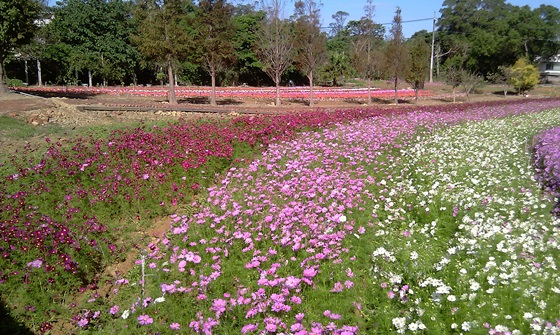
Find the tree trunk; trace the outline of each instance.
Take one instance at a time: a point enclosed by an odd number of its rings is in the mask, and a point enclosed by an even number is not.
[[[395,93],[394,102],[396,104],[398,104],[398,79],[399,78],[395,77],[394,82],[394,89]]]
[[[169,103],[172,104],[177,104],[177,101],[175,93],[175,88],[173,74],[173,67],[171,61],[168,61],[168,69],[169,89]]]
[[[211,92],[210,103],[212,106],[216,106],[217,105],[216,100],[216,72],[214,71],[210,71],[211,73],[211,84],[212,88]]]
[[[419,103],[418,102],[418,96],[419,88],[417,87],[415,87],[415,104]]]
[[[368,100],[367,102],[368,106],[371,106],[372,102],[371,97],[371,80],[370,76],[368,76],[367,81],[367,86]]]
[[[92,70],[88,70],[88,81],[89,87],[92,87],[92,76],[93,78],[91,71]]]
[[[0,94],[3,94],[8,92],[9,91],[7,85],[5,76],[4,72],[3,63],[3,57],[0,53]]]
[[[309,106],[312,107],[314,106],[313,87],[313,71],[312,69],[309,73],[308,77],[310,85],[310,99]]]
[[[453,87],[453,103],[457,102],[456,101],[455,91],[456,89],[457,88]]]
[[[29,81],[28,68],[28,64],[27,60],[24,60],[24,66],[25,76],[26,84],[29,85]]]
[[[278,108],[281,104],[280,97],[280,76],[278,73],[275,75],[276,93],[276,105]]]
[[[37,59],[37,65],[38,81],[38,86],[42,86],[42,74],[41,63],[39,59]]]

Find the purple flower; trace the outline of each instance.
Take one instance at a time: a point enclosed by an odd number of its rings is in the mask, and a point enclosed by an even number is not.
[[[221,313],[225,312],[227,303],[225,300],[221,299],[216,299],[213,301],[212,310],[213,310],[217,313]]]
[[[77,324],[78,324],[78,326],[83,328],[84,327],[89,323],[88,319],[84,318],[83,318],[79,320]]]
[[[180,324],[178,323],[174,323],[170,324],[170,329],[175,330],[179,330],[180,328]]]
[[[142,315],[137,318],[139,319],[137,319],[140,325],[148,325],[153,323],[153,318],[152,318],[148,315]]]
[[[331,292],[336,292],[334,293],[341,292],[344,288],[344,287],[340,282],[336,282],[334,285],[333,290],[332,288]]]
[[[247,324],[249,325],[245,325],[241,330],[241,333],[244,334],[255,331],[257,328],[257,324]]]
[[[277,329],[277,325],[273,323],[267,323],[265,327],[265,329],[269,332],[275,332]]]
[[[41,268],[43,262],[39,259],[37,259],[33,261],[28,263],[27,264],[28,267],[39,268]]]
[[[111,307],[110,310],[110,314],[114,315],[118,313],[119,309],[119,306],[117,305],[115,305]]]

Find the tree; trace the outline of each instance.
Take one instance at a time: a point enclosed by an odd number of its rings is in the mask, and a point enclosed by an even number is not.
[[[345,24],[347,19],[349,15],[349,13],[344,11],[337,11],[336,13],[331,16],[334,21],[334,22],[329,24],[330,32],[331,36],[336,36],[343,32],[345,28]]]
[[[410,70],[407,75],[405,79],[407,83],[411,84],[415,92],[415,103],[419,102],[418,101],[418,93],[419,89],[423,88],[426,79],[429,74],[429,67],[430,49],[428,45],[423,38],[417,37],[419,38],[413,39],[412,45],[410,49]]]
[[[395,98],[394,99],[395,104],[398,104],[398,82],[400,78],[404,78],[407,76],[409,69],[409,56],[402,29],[402,22],[401,11],[399,7],[397,7],[396,14],[393,20],[390,32],[390,38],[385,53],[385,64],[384,68],[387,77],[393,81],[394,85]]]
[[[461,66],[462,63],[458,56],[450,59],[446,62],[446,66],[444,72],[444,80],[446,84],[452,86],[453,94],[453,103],[457,102],[456,101],[456,88],[460,86],[463,82],[463,70]]]
[[[188,0],[139,0],[138,8],[135,14],[138,25],[138,29],[133,39],[141,53],[147,58],[158,63],[165,64],[169,85],[169,103],[177,105],[177,101],[175,92],[174,67],[181,59],[185,58],[192,44],[192,38],[189,34],[187,29],[188,23],[187,8],[192,3]]]
[[[462,85],[466,95],[467,99],[468,102],[470,98],[470,94],[475,91],[477,87],[478,87],[484,82],[483,78],[474,72],[471,72],[466,70],[462,70],[461,72],[462,80],[461,85]]]
[[[240,4],[235,7],[232,19],[232,23],[235,34],[232,39],[232,44],[236,53],[235,62],[226,73],[226,78],[235,84],[239,81],[251,85],[257,86],[269,79],[265,73],[261,70],[262,66],[256,54],[257,34],[259,28],[266,15],[264,11],[258,10],[252,5],[246,5]]]
[[[519,58],[524,57],[533,62],[537,57],[547,58],[558,53],[560,49],[560,11],[557,7],[544,5],[532,10],[529,6],[520,7],[509,4],[504,0],[444,0],[441,11],[441,17],[438,21],[438,41],[442,46],[444,50],[452,50],[454,46],[464,44],[468,46],[468,54],[464,66],[466,70],[486,76],[494,71],[500,66],[510,66]]]
[[[259,59],[263,65],[263,71],[274,81],[276,88],[276,106],[280,106],[280,84],[282,75],[293,62],[294,52],[294,41],[293,36],[286,21],[282,17],[284,5],[283,0],[263,0],[262,4],[267,14],[263,21],[258,34],[257,53]]]
[[[349,23],[351,34],[356,37],[353,44],[353,62],[356,69],[367,81],[368,105],[372,104],[371,95],[371,82],[375,71],[374,67],[378,66],[376,59],[379,59],[374,56],[374,49],[381,38],[378,34],[379,30],[379,25],[375,24],[373,20],[375,8],[372,0],[368,0],[364,8],[365,14],[360,21],[357,21]]]
[[[488,81],[489,81],[494,84],[500,85],[506,98],[512,75],[512,71],[511,67],[499,66],[496,72],[491,73],[487,75]]]
[[[201,0],[199,3],[200,10],[198,20],[198,28],[199,38],[197,42],[202,48],[203,54],[203,66],[211,76],[211,84],[212,88],[210,104],[216,106],[216,75],[223,72],[232,61],[234,56],[234,52],[231,41],[234,36],[234,32],[231,20],[233,9],[231,5],[227,4],[225,0]]]
[[[320,10],[317,4],[312,0],[300,0],[295,2],[296,32],[295,42],[296,52],[296,62],[298,66],[306,75],[309,81],[310,89],[310,99],[309,106],[314,107],[313,94],[314,75],[319,67],[326,59],[326,36],[320,30]]]
[[[41,5],[37,0],[4,0],[0,2],[0,94],[7,93],[8,91],[4,69],[4,61],[8,55],[12,52],[14,48],[25,44],[29,42],[38,28],[34,21],[40,17]]]
[[[518,94],[523,95],[528,91],[534,88],[537,84],[539,80],[540,75],[538,69],[534,66],[529,64],[526,59],[521,58],[515,63],[511,69],[511,75],[510,82],[513,87],[517,90]]]
[[[60,49],[67,51],[66,57],[67,67],[67,79],[76,82],[80,73],[87,72],[89,86],[93,85],[93,77],[99,75],[104,85],[110,80],[121,82],[132,72],[139,57],[137,51],[130,42],[130,36],[133,31],[130,3],[126,3],[121,0],[63,0],[55,7],[51,30],[56,36]]]

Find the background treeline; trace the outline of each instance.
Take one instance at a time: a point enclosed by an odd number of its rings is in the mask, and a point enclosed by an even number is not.
[[[332,22],[325,27],[320,15],[320,4],[311,0],[302,0],[284,3],[279,0],[266,0],[257,5],[233,4],[223,0],[63,0],[50,7],[32,0],[3,0],[2,22],[21,21],[24,17],[21,12],[9,12],[10,7],[33,8],[32,25],[18,28],[18,34],[29,31],[35,33],[14,43],[2,42],[0,48],[4,72],[8,78],[18,79],[31,85],[42,84],[134,85],[138,84],[247,85],[287,85],[291,80],[297,85],[342,85],[351,78],[394,80],[398,78],[414,82],[415,78],[406,78],[416,73],[425,81],[430,63],[432,33],[423,29],[405,41],[402,32],[401,12],[397,9],[392,26],[386,27],[374,22],[374,7],[371,1],[365,3],[364,16],[359,20],[348,20],[349,14],[341,10],[332,16]],[[560,53],[560,12],[557,7],[545,5],[535,8],[514,6],[502,0],[444,0],[436,25],[433,76],[443,77],[447,69],[452,67],[487,79],[524,57],[529,64]],[[11,31],[0,31],[1,37],[7,38]]]

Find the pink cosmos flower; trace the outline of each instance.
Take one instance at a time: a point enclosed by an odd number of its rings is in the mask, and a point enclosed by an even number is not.
[[[174,323],[170,324],[170,329],[175,330],[179,330],[180,328],[180,324],[178,323]]]
[[[114,315],[118,313],[119,309],[119,306],[117,305],[115,305],[111,307],[110,310],[110,314]]]
[[[154,320],[148,315],[140,315],[137,319],[140,325],[147,325],[152,324]]]

